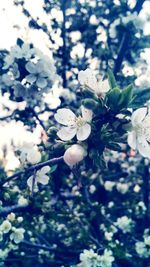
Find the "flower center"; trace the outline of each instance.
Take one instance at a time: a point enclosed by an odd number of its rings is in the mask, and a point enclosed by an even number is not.
[[[76,118],[75,121],[77,128],[79,128],[83,126],[84,124],[85,126],[86,121],[85,123],[84,119],[80,116]]]

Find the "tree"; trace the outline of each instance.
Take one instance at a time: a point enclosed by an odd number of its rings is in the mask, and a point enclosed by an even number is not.
[[[150,138],[149,107],[149,89],[142,86],[146,83],[141,70],[146,64],[140,55],[148,46],[149,36],[144,34],[144,22],[140,12],[144,4],[143,0],[137,1],[133,7],[128,1],[63,1],[49,1],[45,0],[41,8],[50,21],[50,25],[43,22],[41,18],[32,15],[26,6],[26,1],[15,1],[16,8],[20,8],[29,21],[29,29],[39,30],[48,36],[53,57],[48,57],[32,43],[26,41],[19,37],[15,45],[8,51],[2,49],[0,61],[1,66],[0,83],[2,98],[8,95],[9,101],[13,104],[13,108],[7,106],[2,109],[6,111],[6,116],[0,116],[1,123],[6,124],[13,120],[23,123],[32,137],[24,143],[18,144],[13,140],[10,146],[19,161],[18,168],[9,173],[6,167],[6,156],[10,147],[3,147],[0,180],[1,193],[0,250],[1,266],[46,266],[91,267],[148,266],[150,253],[149,212],[149,163],[150,153],[149,142]],[[37,125],[40,127],[40,136],[37,143],[33,134]]]

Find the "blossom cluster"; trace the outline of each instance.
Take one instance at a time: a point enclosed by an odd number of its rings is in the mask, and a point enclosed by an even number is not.
[[[112,264],[114,260],[114,258],[111,251],[107,249],[105,249],[103,255],[100,255],[95,252],[91,249],[92,250],[84,250],[83,253],[80,254],[80,260],[82,264],[83,267],[112,267]]]
[[[63,125],[56,134],[61,140],[66,141],[70,141],[76,136],[77,141],[80,142],[79,147],[80,152],[78,153],[82,156],[77,157],[80,159],[75,162],[75,160],[66,162],[70,166],[82,160],[87,153],[84,145],[83,148],[85,152],[80,150],[81,147],[81,142],[87,140],[92,135],[92,131],[94,127],[92,123],[96,116],[97,109],[94,110],[96,112],[93,112],[94,105],[98,105],[97,100],[106,103],[110,101],[106,101],[108,94],[109,96],[108,100],[111,96],[110,84],[108,79],[102,80],[103,79],[98,80],[93,71],[88,68],[84,71],[80,71],[78,75],[78,79],[81,86],[81,91],[88,90],[86,91],[92,92],[93,96],[91,96],[91,99],[95,99],[90,103],[89,98],[87,103],[91,106],[88,109],[84,101],[80,108],[81,112],[81,115],[77,115],[71,110],[67,108],[62,108],[57,110],[56,114],[54,115],[55,119],[59,124]],[[135,150],[138,150],[142,156],[150,158],[149,135],[150,135],[149,116],[149,108],[144,107],[138,109],[134,111],[131,117],[131,126],[128,132],[128,142],[129,146]],[[125,193],[128,189],[128,185],[119,183],[117,186],[117,190]],[[121,93],[116,91],[118,98]],[[72,149],[67,152],[67,155],[69,155],[69,151],[73,151],[73,146]],[[73,158],[73,154],[69,157]],[[124,102],[127,100],[121,100]],[[125,118],[124,114],[122,118]],[[113,90],[118,90],[117,88]]]
[[[0,249],[0,257],[1,259],[5,259],[8,255],[8,254],[13,248],[15,249],[18,244],[23,241],[25,232],[25,230],[24,228],[19,226],[23,221],[23,217],[15,217],[17,216],[13,213],[10,213],[5,220],[2,221],[0,225],[0,242],[6,243],[6,246],[4,250]]]
[[[56,69],[54,65],[54,61],[32,45],[19,40],[18,44],[12,47],[10,51],[4,54],[3,61],[2,69],[0,77],[0,87],[3,92],[9,92],[12,99],[17,101],[21,101],[25,100],[29,106],[34,105],[39,101],[39,104],[42,99],[43,93],[48,92],[50,88],[52,88],[53,84],[58,77],[56,73]]]

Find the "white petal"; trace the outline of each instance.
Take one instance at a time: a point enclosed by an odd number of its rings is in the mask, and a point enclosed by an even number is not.
[[[47,86],[47,82],[45,78],[39,77],[36,82],[37,86],[41,88],[45,88]]]
[[[99,85],[99,93],[105,93],[109,91],[110,90],[110,86],[108,80],[109,79],[104,79],[106,80],[102,80]]]
[[[92,114],[93,114],[92,110],[90,110],[86,108],[83,106],[81,106],[81,110],[83,119],[88,122],[90,122],[92,119]]]
[[[150,158],[150,146],[146,140],[147,139],[140,138],[139,140],[138,138],[137,144],[137,148],[139,152],[142,156]]]
[[[131,148],[135,150],[136,148],[137,141],[136,140],[136,132],[134,131],[130,132],[128,134],[128,143]]]
[[[41,170],[37,171],[41,173],[39,174],[45,174],[49,172],[51,168],[49,167],[51,166],[43,166],[45,167],[41,168]]]
[[[57,133],[58,136],[61,140],[66,141],[70,140],[76,135],[77,129],[76,128],[62,127]]]
[[[135,126],[142,122],[142,121],[145,117],[147,112],[147,108],[140,108],[136,110],[135,110],[132,115],[131,120],[133,126]]]
[[[78,75],[78,79],[81,85],[84,85],[95,91],[97,89],[98,85],[98,83],[95,75],[93,71],[88,68],[89,69],[87,69],[84,71],[80,71]]]
[[[31,84],[35,82],[37,78],[36,77],[34,74],[30,74],[25,77],[27,81],[27,82],[31,83]]]
[[[33,149],[28,151],[27,158],[28,162],[32,164],[35,164],[41,161],[41,153],[37,150],[33,148]]]
[[[88,124],[83,125],[85,126],[80,127],[77,131],[77,138],[79,141],[83,141],[87,139],[89,136],[91,132],[91,126]]]
[[[30,176],[27,181],[27,185],[29,186],[30,190],[32,190],[33,182],[33,176]],[[37,183],[35,179],[35,185]]]
[[[54,116],[57,122],[58,122],[63,125],[68,126],[74,125],[75,123],[76,116],[75,115],[70,109],[62,108],[63,109],[58,109],[56,114]]]
[[[31,62],[28,62],[25,66],[26,70],[30,73],[33,74],[37,73],[35,64]]]
[[[49,180],[49,177],[46,175],[42,175],[39,177],[37,177],[37,182],[38,182],[44,185],[48,184]]]

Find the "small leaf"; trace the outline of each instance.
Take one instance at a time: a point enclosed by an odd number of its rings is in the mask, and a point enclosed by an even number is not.
[[[131,102],[133,98],[133,87],[134,86],[130,85],[128,86],[122,91],[121,98],[119,102],[119,104],[121,108],[125,108],[128,107]]]
[[[112,90],[113,89],[116,87],[117,87],[117,83],[114,75],[112,71],[110,70],[112,69],[108,69],[108,78],[109,84]]]
[[[133,108],[138,108],[142,106],[148,101],[150,100],[150,88],[145,88],[147,89],[135,89],[133,92],[134,99],[133,100],[130,106]]]
[[[98,102],[92,99],[88,98],[87,98],[83,100],[82,103],[85,107],[85,108],[89,109],[94,110],[97,108],[98,108],[99,104]]]
[[[57,169],[58,165],[56,164],[57,165],[53,165],[50,170],[50,173],[56,172],[54,171]]]
[[[121,99],[121,92],[119,88],[114,88],[114,89],[109,91],[107,94],[107,99],[106,103],[108,107],[109,107],[114,111],[116,112],[120,110],[120,108],[118,104]]]
[[[111,142],[113,143],[109,144],[111,143],[107,144],[107,146],[106,147],[111,150],[117,151],[120,152],[122,151],[122,149],[119,144]]]

